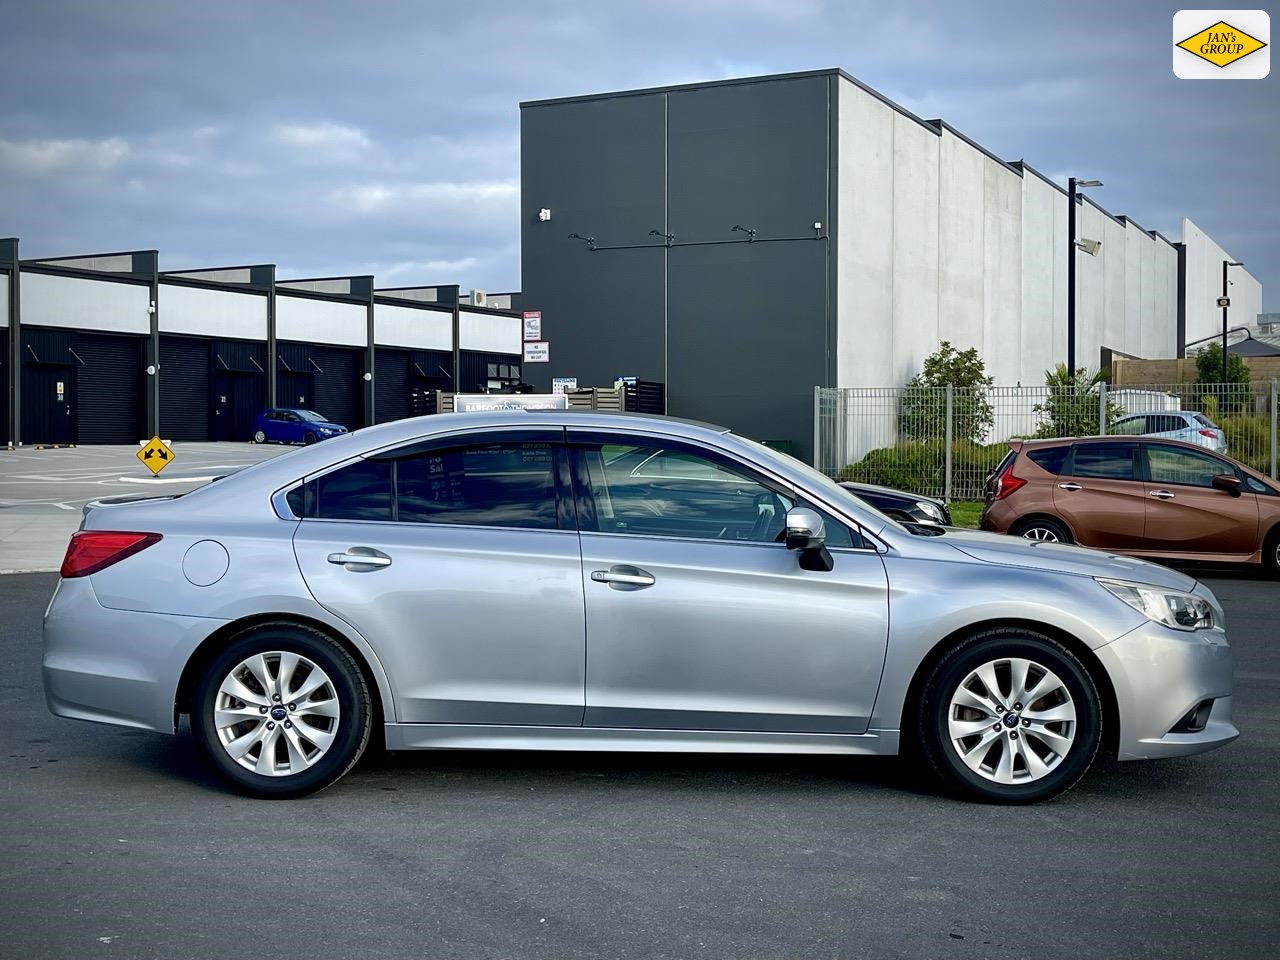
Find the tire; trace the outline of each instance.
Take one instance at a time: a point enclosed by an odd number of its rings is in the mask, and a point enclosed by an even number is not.
[[[253,436],[253,442],[257,444],[264,444],[268,441],[265,432],[261,430],[256,430]]]
[[[303,441],[305,445],[310,445],[317,442],[317,437],[315,433],[309,431],[305,433]]]
[[[1074,541],[1068,529],[1061,522],[1048,518],[1034,518],[1027,520],[1019,521],[1010,530],[1010,534],[1033,540],[1045,542],[1057,542],[1071,545]]]
[[[929,767],[945,788],[966,799],[991,803],[1024,804],[1059,796],[1075,785],[1093,763],[1102,740],[1102,710],[1097,688],[1084,665],[1070,650],[1051,638],[1021,628],[995,628],[978,633],[949,652],[933,669],[925,684],[916,719],[919,742]],[[1015,663],[1027,664],[1025,677],[1036,699],[1028,704],[1013,696]],[[980,675],[990,671],[998,689],[997,711],[977,706],[979,702],[993,700]]]
[[[1273,577],[1280,578],[1280,525],[1270,532],[1264,543],[1263,550],[1263,565]]]
[[[289,623],[267,623],[252,628],[233,639],[205,669],[198,683],[191,718],[193,734],[213,768],[239,792],[259,798],[286,799],[313,793],[337,781],[359,761],[370,740],[373,723],[372,700],[364,674],[349,653],[328,636],[316,630]],[[284,672],[287,688],[279,693],[263,690],[278,684]]]

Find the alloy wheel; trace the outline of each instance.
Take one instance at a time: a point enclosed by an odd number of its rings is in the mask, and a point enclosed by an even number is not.
[[[1023,537],[1030,540],[1045,542],[1061,542],[1060,538],[1056,531],[1050,528],[1042,526],[1032,526],[1023,531]]]
[[[952,694],[947,713],[948,734],[953,750],[970,770],[987,780],[1004,785],[1027,784],[1050,774],[1071,750],[1076,734],[1076,705],[1064,682],[1049,669],[1030,659],[1011,657],[988,661],[970,672]]]
[[[331,679],[314,661],[291,651],[273,651],[253,655],[238,664],[221,682],[214,704],[213,726],[226,754],[244,769],[264,776],[285,777],[305,771],[322,758],[335,740],[341,718],[337,693]]]

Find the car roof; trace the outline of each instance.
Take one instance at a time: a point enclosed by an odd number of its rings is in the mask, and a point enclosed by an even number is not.
[[[1218,453],[1198,444],[1165,437],[1149,435],[1100,435],[1094,436],[1020,440],[1020,439],[1009,440],[1009,446],[1017,450],[1032,449],[1085,442],[1092,443],[1134,443],[1172,445],[1231,459],[1224,454]]]

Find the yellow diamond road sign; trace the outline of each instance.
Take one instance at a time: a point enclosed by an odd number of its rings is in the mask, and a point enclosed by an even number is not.
[[[1266,43],[1240,30],[1223,21],[1219,22],[1178,43],[1177,46],[1219,67],[1224,67],[1267,46]]]
[[[154,475],[158,475],[175,457],[173,450],[162,440],[158,437],[154,437],[139,449],[136,456]]]

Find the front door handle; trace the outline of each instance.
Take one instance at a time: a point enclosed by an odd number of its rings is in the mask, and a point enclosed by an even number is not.
[[[1059,488],[1068,491],[1078,491],[1083,489],[1082,485],[1074,482],[1066,482],[1058,484]]]
[[[1167,490],[1161,489],[1159,490],[1151,491],[1150,496],[1163,500],[1170,500],[1175,498],[1175,494]]]
[[[641,589],[656,584],[656,578],[651,574],[637,567],[626,565],[615,565],[606,570],[596,570],[591,572],[590,577],[592,581],[608,584],[612,589],[629,590]]]
[[[345,552],[330,553],[327,558],[329,563],[339,565],[360,565],[379,568],[391,565],[392,561],[390,557],[368,548],[354,547]],[[351,552],[353,551],[368,551],[366,552]]]

